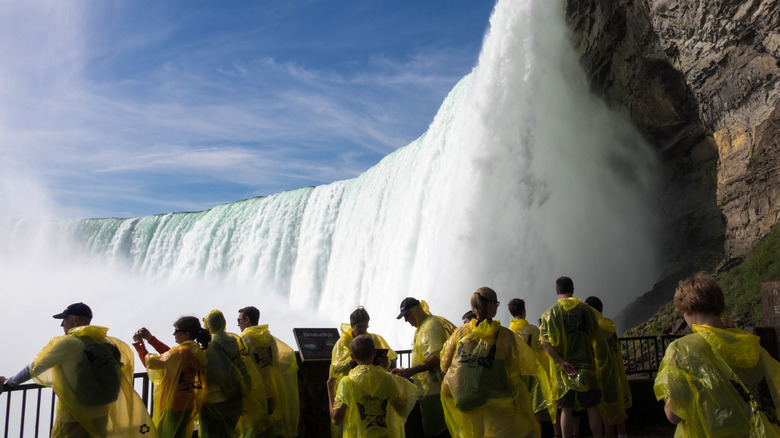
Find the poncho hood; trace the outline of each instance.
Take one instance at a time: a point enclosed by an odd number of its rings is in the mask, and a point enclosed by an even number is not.
[[[255,338],[260,342],[267,343],[271,341],[272,337],[268,329],[267,323],[262,325],[253,326],[245,328],[242,333],[243,334],[249,335]]]
[[[226,321],[223,314],[220,310],[212,310],[203,318],[204,326],[209,332],[213,334],[220,331],[224,331],[226,326]]]
[[[759,337],[751,334],[739,329],[721,329],[705,325],[694,325],[692,327],[693,332],[703,337],[707,342],[720,356],[729,366],[740,368],[750,368],[756,365],[760,356],[760,349]]]
[[[483,338],[490,337],[494,336],[496,332],[500,327],[500,321],[490,321],[484,320],[477,325],[476,319],[472,319],[469,323],[471,327],[473,333],[476,337]]]
[[[89,325],[84,326],[75,327],[69,330],[68,334],[73,335],[79,337],[85,337],[90,338],[96,340],[100,340],[105,339],[107,334],[108,328],[99,326]]]
[[[345,338],[345,340],[350,341],[354,336],[352,332],[352,329],[351,324],[347,323],[342,323],[340,326],[341,337]]]
[[[558,300],[558,304],[566,311],[569,311],[576,307],[576,306],[582,302],[579,298],[572,297],[568,297],[570,298],[562,298]]]
[[[528,321],[525,319],[512,319],[510,322],[509,326],[510,330],[517,332],[522,330],[528,325]]]

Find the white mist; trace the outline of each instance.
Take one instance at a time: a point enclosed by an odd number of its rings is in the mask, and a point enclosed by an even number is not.
[[[295,347],[290,330],[297,326],[334,326],[361,304],[372,314],[371,331],[383,334],[395,349],[410,347],[412,328],[395,319],[400,301],[408,295],[427,300],[434,312],[458,322],[476,288],[488,285],[496,290],[502,303],[498,317],[508,324],[507,301],[515,296],[525,298],[532,322],[555,301],[553,284],[556,277],[567,274],[575,280],[575,296],[599,295],[608,317],[651,287],[659,274],[656,262],[655,155],[622,115],[613,112],[591,94],[569,42],[558,3],[545,0],[499,0],[476,69],[453,89],[424,136],[391,154],[356,179],[218,206],[206,212],[161,215],[141,218],[53,222],[5,221],[0,239],[0,275],[3,279],[5,316],[0,327],[7,334],[0,374],[12,374],[25,365],[41,346],[61,330],[50,316],[72,302],[83,301],[93,306],[96,324],[111,327],[109,334],[129,341],[134,330],[144,324],[166,342],[172,342],[171,324],[179,315],[203,315],[214,307],[224,311],[229,322],[240,306],[256,305],[274,333]]]

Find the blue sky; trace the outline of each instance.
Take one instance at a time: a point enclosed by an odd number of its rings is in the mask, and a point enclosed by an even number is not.
[[[379,161],[382,157],[423,134],[450,88],[475,66],[494,1],[488,0],[401,0],[147,1],[81,0],[23,1],[0,0],[0,172],[0,215],[28,215],[45,206],[51,215],[62,217],[140,216],[164,212],[204,210],[221,203],[354,177]]]

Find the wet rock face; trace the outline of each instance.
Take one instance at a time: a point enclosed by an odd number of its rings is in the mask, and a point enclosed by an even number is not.
[[[572,39],[594,90],[614,106],[625,108],[643,133],[657,148],[667,166],[666,185],[660,201],[670,235],[666,237],[668,262],[677,265],[696,264],[698,269],[712,269],[719,259],[743,255],[780,220],[780,144],[780,113],[777,109],[780,95],[780,0],[564,0],[564,10],[572,32]]]

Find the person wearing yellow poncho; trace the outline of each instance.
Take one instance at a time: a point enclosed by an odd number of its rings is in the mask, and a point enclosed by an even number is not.
[[[226,322],[221,310],[211,310],[203,320],[205,328],[211,333],[211,341],[206,352],[207,362],[205,395],[199,419],[199,433],[201,437],[252,437],[267,429],[270,423],[267,411],[267,400],[262,381],[257,370],[251,362],[243,342],[239,336],[225,331]]]
[[[596,369],[594,346],[595,341],[601,332],[600,323],[603,318],[592,308],[573,297],[574,289],[573,281],[569,277],[563,276],[556,279],[555,289],[558,299],[556,304],[542,314],[540,330],[540,342],[555,363],[550,375],[550,384],[553,396],[561,413],[561,428],[564,438],[571,438],[574,433],[574,407],[577,403],[587,411],[590,428],[595,438],[601,438],[603,433],[602,421],[597,407],[601,400],[601,392]]]
[[[370,319],[368,312],[360,305],[350,316],[350,324],[341,324],[341,336],[334,346],[329,371],[329,377],[342,377],[348,374],[355,364],[350,357],[350,344],[354,337],[364,334],[369,336],[373,339],[375,348],[387,350],[384,356],[376,358],[385,369],[390,369],[397,357],[397,353],[391,349],[383,337],[377,334],[367,332]]]
[[[358,365],[341,379],[331,376],[327,382],[329,405],[332,421],[337,425],[343,424],[343,436],[349,438],[366,438],[370,437],[403,438],[405,434],[405,422],[416,401],[416,387],[407,380],[389,373],[382,367],[373,364],[376,352],[374,339],[364,334],[355,337],[350,344],[351,356]]]
[[[625,370],[625,366],[618,339],[614,322],[607,318],[603,318],[602,328],[608,328],[596,339],[595,350],[595,356],[598,376],[601,383],[602,401],[598,406],[605,428],[605,437],[613,438],[615,427],[618,433],[618,438],[626,438],[627,434],[625,422],[627,418],[626,410],[632,406],[632,397]],[[584,301],[600,313],[603,309],[603,304],[598,297],[591,296]]]
[[[556,418],[556,408],[549,385],[549,376],[550,358],[543,348],[539,339],[539,328],[525,320],[526,314],[525,303],[523,299],[515,298],[508,303],[508,308],[513,318],[510,322],[509,327],[520,339],[522,343],[526,344],[533,352],[536,358],[536,372],[532,375],[524,375],[523,379],[532,397],[534,415],[538,423],[542,425],[543,412],[547,412],[551,421],[555,424]]]
[[[300,412],[297,374],[298,368],[296,355],[289,346],[271,335],[267,325],[258,325],[260,313],[253,305],[239,309],[238,325],[242,332],[240,336],[246,346],[250,358],[261,378],[266,392],[268,413],[271,420],[270,428],[260,436],[272,436],[297,437]]]
[[[523,375],[534,375],[537,369],[537,361],[533,351],[510,330],[500,326],[500,321],[493,321],[499,304],[495,291],[487,287],[481,287],[472,295],[471,306],[476,318],[456,329],[445,345],[441,357],[441,368],[445,373],[441,395],[447,425],[452,436],[461,438],[502,437],[532,438],[541,436],[539,425],[534,417],[531,398],[523,380]]]
[[[350,349],[351,341],[357,336],[364,334],[368,335],[373,339],[375,348],[383,350],[383,355],[377,355],[375,361],[376,365],[380,365],[387,370],[394,367],[395,361],[397,357],[397,353],[391,349],[382,336],[367,332],[370,320],[370,316],[364,307],[360,306],[350,314],[350,323],[341,325],[341,335],[339,339],[333,347],[331,363],[329,369],[329,377],[336,377],[338,385],[338,379],[348,374],[352,368],[356,367],[356,362],[352,360],[350,356],[351,352]],[[332,423],[331,426],[331,434],[333,438],[341,436],[341,428]]]
[[[39,384],[52,388],[58,399],[56,414],[51,433],[51,437],[135,437],[139,435],[157,437],[157,432],[143,403],[132,387],[134,361],[131,349],[124,342],[106,335],[108,328],[91,325],[92,310],[85,303],[75,303],[53,318],[60,319],[65,335],[53,338],[21,372],[7,380],[0,376],[0,382],[5,387],[16,386],[32,378]],[[102,367],[98,362],[109,358]],[[94,359],[90,361],[87,355],[93,355]]]
[[[206,366],[207,360],[205,351],[211,338],[209,332],[201,327],[199,319],[192,316],[183,316],[174,323],[174,338],[177,346],[170,348],[156,338],[145,328],[139,330],[133,335],[134,346],[146,367],[148,375],[154,386],[153,400],[154,412],[153,419],[161,437],[170,438],[191,438],[202,401],[205,376],[202,369]],[[148,353],[143,340],[148,341],[160,354]]]
[[[675,438],[719,437],[772,438],[780,437],[780,424],[777,409],[780,404],[780,364],[760,346],[758,337],[736,328],[727,328],[721,317],[726,308],[722,289],[712,277],[699,273],[680,282],[674,295],[675,311],[683,314],[685,320],[694,332],[671,343],[667,349],[655,380],[654,389],[657,399],[665,401],[664,409],[668,419],[677,426]]]
[[[391,370],[393,374],[412,379],[417,388],[423,427],[425,436],[435,436],[443,432],[447,429],[440,399],[441,385],[443,374],[440,368],[439,358],[444,344],[456,327],[444,318],[430,314],[426,301],[420,301],[412,297],[407,297],[402,301],[397,319],[404,318],[408,323],[416,328],[411,353],[411,368],[402,369],[398,368]]]

